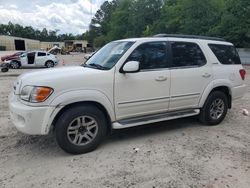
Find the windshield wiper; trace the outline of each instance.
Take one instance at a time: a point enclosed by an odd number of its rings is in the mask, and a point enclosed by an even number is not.
[[[109,68],[103,66],[98,64],[92,63],[88,64],[86,64],[83,66],[88,67],[92,67],[103,70],[108,70]]]

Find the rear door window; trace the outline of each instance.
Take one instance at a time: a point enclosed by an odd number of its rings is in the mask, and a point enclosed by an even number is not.
[[[205,64],[206,64],[206,59],[202,51],[198,45],[198,44],[190,42],[171,42],[172,54],[172,67],[186,67],[201,66]]]
[[[217,58],[220,63],[229,65],[230,64],[241,64],[241,62],[237,51],[234,46],[229,45],[213,44],[208,44],[208,45],[214,54]]]

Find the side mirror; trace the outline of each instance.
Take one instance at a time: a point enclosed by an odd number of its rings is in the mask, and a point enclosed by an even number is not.
[[[123,73],[134,73],[139,72],[140,69],[139,64],[141,64],[137,61],[129,61],[125,63],[120,72]]]

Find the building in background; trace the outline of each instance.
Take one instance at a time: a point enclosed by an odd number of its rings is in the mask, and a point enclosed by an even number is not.
[[[0,35],[0,50],[4,50],[9,51],[18,50],[22,51],[30,49],[31,50],[36,49],[40,49],[40,42],[39,40],[35,40],[23,38],[10,36],[2,35]]]
[[[5,51],[15,51],[15,50],[19,51],[38,50],[42,49],[47,51],[48,50],[55,46],[59,47],[60,48],[64,48],[69,51],[86,51],[87,45],[87,41],[83,40],[67,40],[63,42],[46,42],[24,38],[16,37],[12,36],[0,35],[0,50]]]

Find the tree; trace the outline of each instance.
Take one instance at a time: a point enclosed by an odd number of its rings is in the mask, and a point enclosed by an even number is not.
[[[107,35],[110,30],[110,26],[109,24],[112,14],[115,9],[117,5],[117,4],[116,0],[113,1],[109,2],[110,1],[105,1],[101,6],[99,10],[96,13],[94,17],[91,21],[89,28],[89,31],[86,32],[85,35],[89,42],[93,44],[94,38]]]
[[[76,40],[74,39],[86,40],[86,38],[85,34],[80,35],[64,34],[59,34],[58,36],[57,32],[60,30],[48,30],[45,28],[41,31],[30,26],[28,26],[24,27],[18,24],[14,24],[10,22],[7,24],[0,24],[0,34],[3,35],[7,35],[12,36],[21,37],[38,40],[43,41],[48,41],[52,42],[68,40]]]
[[[250,47],[250,19],[249,21],[250,13],[250,1],[248,0],[225,0],[225,6],[224,13],[222,16],[221,23],[217,28],[217,32],[224,36],[227,40],[231,41],[239,47]]]

